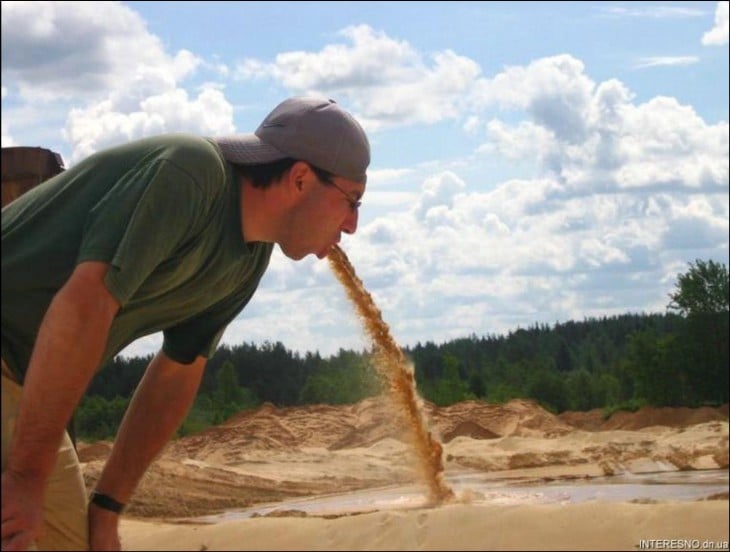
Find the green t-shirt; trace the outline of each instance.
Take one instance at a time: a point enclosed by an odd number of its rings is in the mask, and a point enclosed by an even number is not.
[[[190,363],[199,355],[211,356],[226,327],[249,301],[267,267],[273,247],[271,243],[245,243],[240,216],[240,188],[230,167],[212,140],[188,135],[168,135],[144,139],[97,153],[23,195],[2,209],[2,357],[15,373],[24,376],[42,319],[53,297],[81,261],[103,261],[111,265],[104,284],[122,306],[112,324],[102,363],[107,361],[138,337],[163,331],[165,353],[177,362]],[[83,336],[79,336],[79,346],[83,347]]]

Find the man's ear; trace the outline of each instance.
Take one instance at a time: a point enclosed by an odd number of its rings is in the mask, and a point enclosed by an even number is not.
[[[297,161],[290,168],[288,177],[290,182],[295,186],[297,190],[302,191],[307,176],[311,171],[311,169],[307,163],[303,161]]]

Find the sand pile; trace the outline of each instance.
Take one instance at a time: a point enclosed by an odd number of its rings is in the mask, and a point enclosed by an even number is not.
[[[602,409],[596,409],[586,412],[564,412],[557,416],[560,420],[576,428],[592,431],[611,430],[615,429],[636,430],[653,426],[686,427],[712,421],[728,419],[728,404],[718,408],[706,407],[694,408],[680,407],[674,408],[664,407],[660,408],[645,406],[635,412],[619,411],[607,419]]]
[[[412,449],[393,426],[387,403],[376,397],[351,405],[277,408],[268,404],[252,411],[239,413],[220,426],[172,442],[146,474],[128,510],[131,516],[173,518],[205,515],[290,498],[345,492],[394,484],[411,484],[415,481]],[[656,425],[656,417],[644,411],[623,415],[621,423],[642,429],[588,431],[569,425],[570,416],[554,416],[531,401],[515,400],[501,406],[469,401],[442,408],[426,403],[425,409],[431,427],[443,442],[446,475],[474,470],[497,479],[572,479],[625,473],[728,468],[728,423],[722,409],[680,410],[674,415],[662,409],[664,422],[678,425]],[[78,450],[89,486],[98,478],[112,443],[102,442],[89,445],[81,443]],[[713,420],[689,426],[687,420],[709,418]]]
[[[514,399],[503,405],[490,404],[475,400],[462,402],[446,407],[438,408],[433,405],[426,406],[431,422],[446,443],[458,436],[464,436],[480,439],[488,439],[509,436],[519,436],[552,437],[569,433],[574,428],[539,406],[536,402],[523,399]]]
[[[279,408],[268,403],[254,410],[240,413],[218,426],[177,441],[172,445],[176,452],[204,461],[210,454],[219,452],[221,444],[225,444],[229,454],[223,460],[235,462],[237,451],[260,450],[289,450],[317,447],[333,450],[369,446],[385,438],[406,441],[401,431],[392,421],[393,414],[388,401],[380,397],[373,397],[352,405],[334,406],[321,405]],[[424,401],[425,412],[432,429],[445,443],[461,435],[477,439],[489,439],[506,436],[552,437],[569,433],[575,429],[531,400],[515,399],[503,405],[495,405],[477,401],[468,401],[441,408]]]
[[[387,437],[398,438],[398,430],[389,421],[390,413],[386,402],[380,398],[371,398],[353,405],[334,406],[320,405],[278,408],[268,403],[254,410],[239,413],[220,425],[177,441],[172,445],[176,452],[201,460],[220,450],[220,445],[224,445],[229,454],[224,460],[235,461],[237,451],[264,450],[294,450],[302,448],[318,448],[335,449],[369,445]]]

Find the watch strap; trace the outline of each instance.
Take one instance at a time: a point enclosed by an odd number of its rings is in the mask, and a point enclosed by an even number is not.
[[[122,513],[126,506],[126,505],[119,502],[107,495],[93,490],[90,497],[90,502],[101,508],[111,511],[118,514]]]

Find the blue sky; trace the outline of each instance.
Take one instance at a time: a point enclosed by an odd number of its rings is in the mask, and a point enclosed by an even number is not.
[[[373,159],[358,232],[342,244],[401,346],[472,335],[503,334],[521,327],[633,312],[664,312],[678,275],[695,259],[711,259],[728,264],[728,2],[2,2],[2,145],[45,146],[62,154],[68,166],[102,148],[146,135],[183,131],[208,135],[251,132],[277,103],[288,96],[318,94],[334,98],[358,117],[370,135]],[[326,262],[310,258],[294,263],[276,251],[256,297],[223,336],[226,343],[278,341],[299,352],[319,350],[323,355],[367,346],[358,322]],[[159,347],[160,336],[150,336],[128,347],[126,354],[145,354]]]

